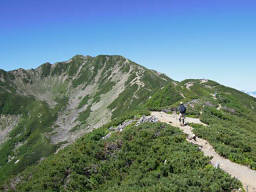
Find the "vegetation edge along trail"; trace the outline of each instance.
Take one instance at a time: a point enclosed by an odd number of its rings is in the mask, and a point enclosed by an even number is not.
[[[211,162],[213,165],[217,165],[218,166],[223,170],[228,173],[232,176],[240,180],[245,188],[247,188],[251,192],[256,192],[256,171],[250,169],[246,166],[240,165],[236,163],[229,161],[231,160],[226,159],[215,152],[214,148],[209,144],[209,142],[201,138],[191,139],[193,134],[193,129],[191,126],[187,125],[183,127],[180,124],[178,120],[178,116],[174,114],[170,115],[163,112],[151,112],[151,114],[159,119],[159,121],[167,123],[179,128],[186,134],[187,134],[190,139],[186,139],[191,143],[200,146],[201,150],[204,154],[205,156],[212,157]],[[186,123],[191,123],[202,124],[199,119],[190,118],[186,118]]]
[[[38,165],[29,168],[19,175],[17,185],[9,191],[90,191],[99,192],[106,191],[108,192],[115,191],[119,192],[124,191],[128,192],[145,191],[167,191],[232,191],[243,187],[239,181],[220,169],[217,169],[210,165],[210,158],[204,156],[202,152],[195,146],[186,141],[186,136],[178,128],[159,122],[154,123],[144,122],[137,124],[138,121],[135,121],[121,130],[114,132],[108,137],[109,127],[103,127],[95,130],[79,139],[73,144],[65,148],[55,155],[53,155],[43,161]]]

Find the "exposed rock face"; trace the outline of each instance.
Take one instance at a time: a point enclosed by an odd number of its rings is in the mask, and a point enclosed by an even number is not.
[[[127,126],[131,125],[131,124],[136,122],[135,126],[139,126],[140,124],[148,122],[153,123],[155,123],[159,121],[157,117],[153,116],[147,116],[143,115],[140,119],[137,120],[133,119],[122,122],[124,123],[117,125],[119,126],[114,127],[110,127],[109,130],[112,131],[102,138],[103,140],[107,139],[111,136],[113,132],[122,132]]]
[[[127,121],[126,121],[116,127],[110,127],[109,130],[113,131],[117,131],[122,132],[124,128],[125,128],[130,125],[137,120],[129,120]]]
[[[50,108],[54,109],[62,98],[66,98],[66,102],[61,109],[58,114],[56,122],[52,126],[52,132],[46,134],[53,144],[66,143],[62,146],[68,145],[87,132],[100,127],[111,120],[112,117],[121,114],[117,111],[129,109],[134,103],[138,104],[144,102],[141,98],[149,98],[155,90],[171,81],[169,78],[155,71],[149,70],[121,56],[114,56],[102,55],[95,57],[78,55],[67,61],[59,62],[54,64],[46,63],[35,69],[28,70],[20,69],[8,72],[1,71],[0,76],[0,81],[6,82],[6,86],[0,86],[0,93],[2,88],[11,93],[15,90],[16,94],[24,96],[33,96],[35,99],[46,102]],[[7,131],[1,135],[7,135]]]
[[[191,87],[195,84],[191,82],[186,83],[185,85],[187,89],[191,89],[189,88]]]
[[[141,125],[139,124],[149,122],[153,123],[158,122],[158,119],[154,116],[142,116],[138,121],[136,124],[136,126]]]
[[[0,115],[0,144],[1,144],[7,140],[8,134],[14,127],[18,124],[20,117],[15,115]]]
[[[11,164],[15,165],[15,169],[25,169],[26,165],[30,165],[39,162],[46,157],[53,153],[57,153],[61,149],[72,143],[78,138],[86,133],[98,128],[107,123],[112,119],[121,117],[125,113],[132,111],[149,99],[156,91],[173,81],[164,75],[148,69],[133,62],[121,56],[117,56],[102,55],[94,57],[81,55],[77,55],[67,61],[55,63],[55,64],[46,63],[35,69],[28,70],[20,69],[7,72],[0,69],[0,154],[1,158],[0,172],[9,168]],[[130,121],[118,126],[116,131],[121,131],[134,121]],[[11,176],[0,174],[0,178]],[[10,146],[3,144],[8,141]]]

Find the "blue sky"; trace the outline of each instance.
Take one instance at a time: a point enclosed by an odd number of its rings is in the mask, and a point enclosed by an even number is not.
[[[95,56],[99,54],[109,54],[122,55],[144,66],[164,73],[176,80],[181,80],[189,78],[206,78],[215,80],[223,84],[242,90],[256,90],[256,0],[250,0],[128,0],[23,0],[0,0],[0,68],[7,70],[22,68],[28,69],[35,68],[41,64],[48,61],[52,63],[69,59],[76,54],[90,55]]]

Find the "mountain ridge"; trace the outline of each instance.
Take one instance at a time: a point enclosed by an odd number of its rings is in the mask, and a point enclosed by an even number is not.
[[[66,160],[74,158],[62,150],[80,151],[78,143],[86,147],[86,141],[82,138],[93,137],[92,143],[107,135],[110,130],[129,120],[133,121],[143,115],[148,115],[150,110],[175,112],[181,100],[188,108],[188,116],[198,118],[209,126],[203,127],[192,124],[195,135],[208,141],[220,155],[237,163],[246,165],[256,170],[255,157],[256,144],[254,140],[255,132],[253,128],[256,123],[256,99],[232,88],[226,87],[216,82],[205,79],[189,79],[179,82],[171,79],[165,75],[139,65],[121,56],[114,56],[102,55],[95,57],[77,55],[67,61],[51,64],[46,62],[35,69],[28,70],[20,69],[9,72],[0,70],[0,123],[2,127],[0,131],[0,138],[4,141],[0,145],[0,178],[3,182],[22,173],[33,164],[35,169],[41,170],[40,165],[46,158],[46,162],[56,161],[64,152]],[[45,173],[49,173],[49,165],[44,163],[43,166],[48,167]],[[74,174],[79,177],[84,175],[78,171]],[[176,139],[183,142],[184,136],[180,136]],[[142,124],[141,129],[137,130],[139,135],[144,129]],[[114,138],[120,139],[118,132]],[[173,147],[179,147],[178,141]],[[68,166],[76,166],[76,163],[72,163]],[[129,143],[133,145],[137,146],[137,143]],[[212,167],[208,171],[215,171]],[[25,171],[24,177],[29,173]],[[155,130],[157,135],[160,130]],[[173,132],[172,128],[167,129]],[[150,123],[146,127],[151,127]],[[80,159],[80,155],[75,158]],[[54,190],[50,186],[49,190]]]
[[[2,127],[0,133],[3,143],[0,147],[0,152],[2,155],[0,162],[0,169],[8,169],[11,173],[23,169],[28,165],[32,164],[60,149],[70,144],[86,133],[107,123],[111,120],[136,109],[141,110],[139,106],[153,94],[158,89],[166,85],[166,83],[172,80],[165,76],[154,71],[149,70],[121,56],[114,56],[102,55],[94,57],[77,55],[64,62],[58,62],[54,64],[46,63],[41,65],[35,69],[28,70],[20,69],[7,72],[0,70],[0,111],[2,115],[1,122]],[[6,124],[5,119],[11,119],[13,115],[18,119],[15,124]],[[2,179],[7,176],[2,175]],[[17,164],[14,163],[19,160]]]

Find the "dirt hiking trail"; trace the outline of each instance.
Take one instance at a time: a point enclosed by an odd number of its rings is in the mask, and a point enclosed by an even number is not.
[[[172,126],[180,128],[184,133],[188,135],[187,140],[189,142],[200,146],[201,150],[204,154],[206,156],[213,157],[211,161],[212,165],[216,166],[217,165],[223,170],[231,175],[241,181],[245,190],[248,189],[248,192],[256,192],[256,171],[252,170],[247,167],[230,161],[230,160],[226,159],[215,152],[214,148],[209,144],[209,142],[203,139],[196,137],[196,140],[192,139],[194,135],[193,131],[193,128],[187,125],[185,126],[181,126],[177,114],[169,114],[162,112],[151,112],[151,115],[154,116],[158,118],[160,122],[164,122],[172,125]],[[186,117],[185,122],[188,123],[193,123],[200,124],[206,126],[208,126],[204,124],[198,119]]]

